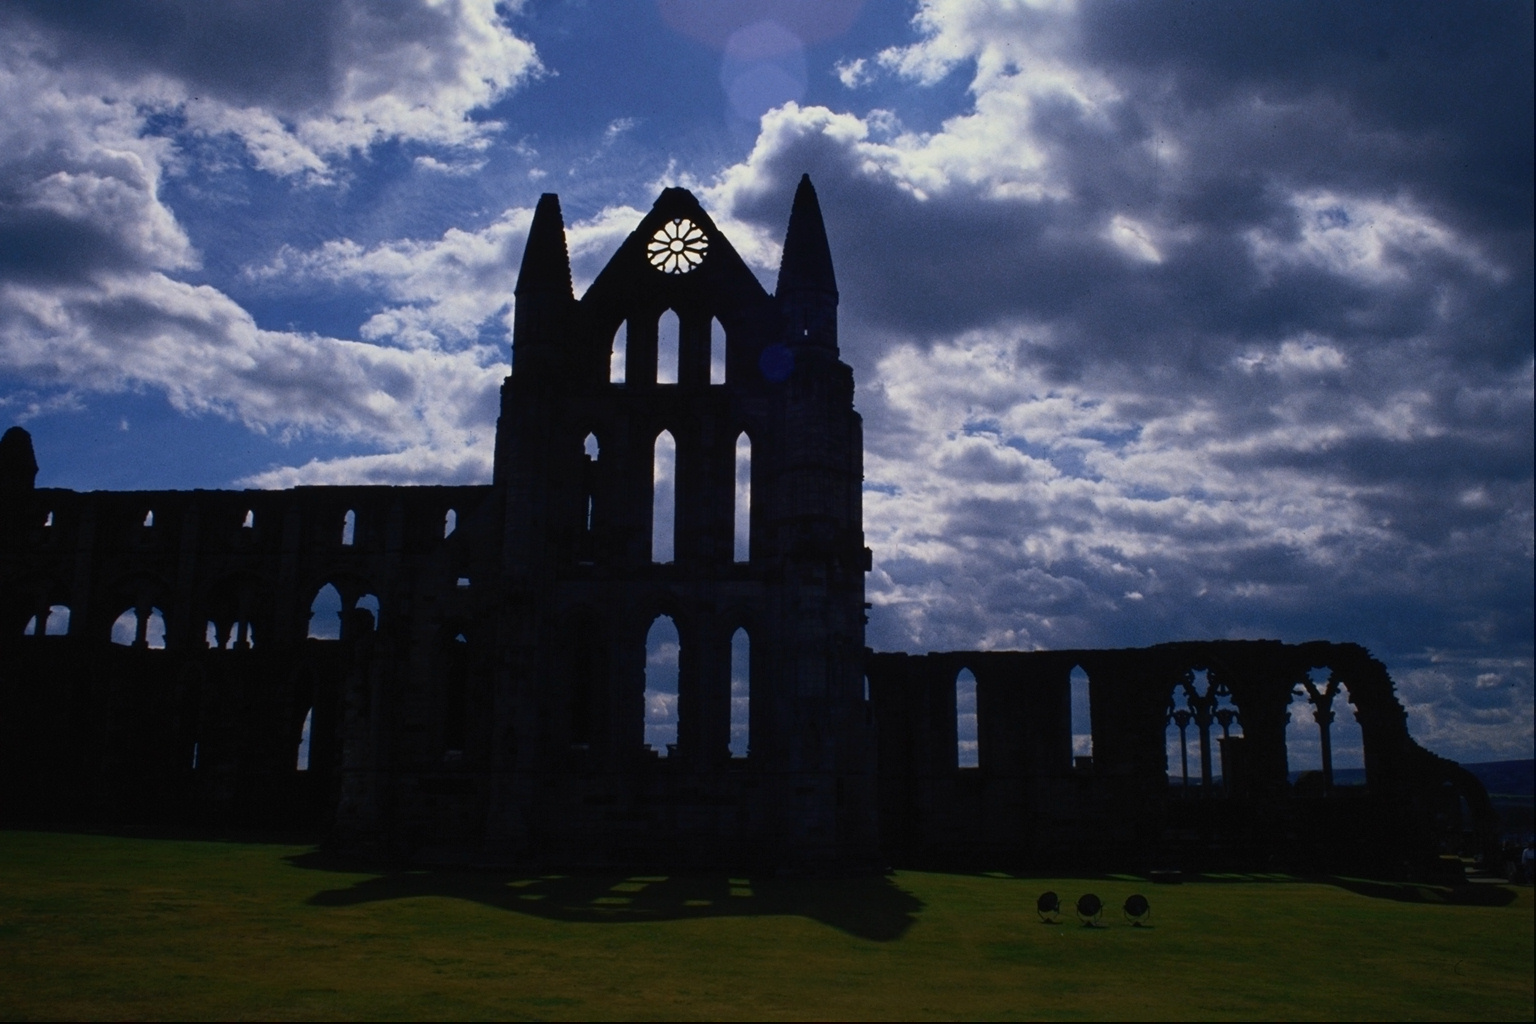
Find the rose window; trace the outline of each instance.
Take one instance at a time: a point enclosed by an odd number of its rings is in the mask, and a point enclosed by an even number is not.
[[[708,239],[703,231],[687,219],[675,219],[655,232],[647,246],[648,259],[653,267],[668,274],[685,274],[701,263],[707,251]]]

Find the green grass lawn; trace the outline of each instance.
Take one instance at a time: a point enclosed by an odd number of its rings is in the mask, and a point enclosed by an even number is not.
[[[511,873],[419,872],[383,874],[336,870],[307,848],[0,831],[0,1018],[28,1018],[988,1018],[1533,1019],[1533,903],[1531,890],[1479,885],[1463,891],[1348,881],[1313,883],[1282,878],[1213,878],[1167,887],[1132,878],[1037,878],[909,872],[863,880],[786,880],[716,876],[536,876]],[[1110,906],[1101,928],[1039,922],[1034,901],[1047,888],[1070,899],[1093,890]],[[1117,908],[1138,890],[1152,900],[1151,928],[1130,928]]]

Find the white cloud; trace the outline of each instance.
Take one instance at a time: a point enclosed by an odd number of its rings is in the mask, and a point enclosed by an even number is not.
[[[51,106],[68,110],[103,95],[138,118],[151,113],[179,115],[191,132],[233,135],[243,143],[258,167],[273,174],[329,176],[331,161],[393,138],[446,147],[480,149],[500,125],[470,117],[542,70],[533,46],[512,31],[497,7],[514,12],[520,4],[499,4],[492,0],[424,0],[378,5],[356,0],[336,0],[297,9],[196,10],[179,22],[186,35],[146,52],[125,41],[116,49],[63,17],[28,21],[18,14],[9,20],[6,65],[26,75],[26,102],[10,111],[35,109],[39,78],[57,83]],[[249,31],[255,45],[230,50],[232,32]],[[92,47],[91,61],[70,61],[66,57],[83,43]],[[297,19],[299,24],[262,25],[262,18]],[[221,49],[199,64],[198,50]]]
[[[396,452],[313,460],[301,466],[282,466],[251,475],[237,482],[241,486],[277,489],[299,486],[372,484],[399,485],[431,483],[444,484],[482,484],[491,476],[494,450],[493,439],[487,432],[459,435],[459,445],[432,444],[416,445]]]
[[[510,208],[485,227],[475,231],[452,228],[435,240],[396,239],[365,248],[349,239],[332,240],[309,252],[286,246],[264,266],[248,269],[247,276],[258,281],[287,282],[318,281],[358,284],[386,297],[395,303],[373,315],[361,328],[364,339],[416,349],[458,349],[472,344],[493,319],[504,315],[510,328],[511,305],[516,278],[533,212],[530,208]],[[629,207],[604,208],[591,218],[566,226],[575,292],[581,294],[645,212]],[[494,349],[480,352],[483,359],[503,360],[505,339],[497,338]]]
[[[1245,372],[1267,371],[1277,373],[1317,374],[1345,369],[1348,359],[1335,345],[1311,335],[1302,338],[1285,340],[1274,351],[1251,350],[1234,358],[1236,362]]]
[[[584,293],[618,247],[648,211],[626,206],[617,205],[605,207],[589,219],[567,224],[567,244],[572,265],[573,287],[578,296]]]
[[[1111,219],[1107,233],[1109,241],[1127,254],[1139,260],[1155,264],[1163,262],[1162,253],[1154,242],[1152,229],[1132,218],[1118,213]]]
[[[1258,265],[1270,268],[1303,263],[1374,285],[1408,280],[1412,260],[1429,256],[1446,256],[1481,274],[1502,278],[1502,272],[1482,257],[1475,247],[1458,238],[1451,229],[1404,201],[1391,202],[1318,190],[1293,195],[1288,198],[1296,217],[1296,235],[1283,237],[1272,230],[1254,228],[1247,237]]]
[[[429,155],[422,155],[414,158],[413,165],[420,169],[457,177],[462,177],[472,175],[482,170],[486,164],[485,159],[473,160],[458,160],[450,162],[445,162]]]
[[[363,338],[414,348],[462,347],[475,341],[482,325],[508,306],[532,211],[513,208],[478,232],[451,228],[438,239],[426,241],[410,239],[390,241],[365,249],[349,239],[334,240],[306,253],[286,246],[266,265],[247,272],[256,279],[313,280],[359,284],[382,294],[396,303],[371,317],[362,327]]]
[[[0,121],[0,193],[9,209],[0,206],[0,230],[37,218],[21,238],[3,238],[8,247],[21,247],[32,232],[54,241],[74,237],[88,250],[73,258],[59,256],[60,266],[41,260],[36,272],[66,273],[103,262],[139,264],[165,270],[195,267],[198,257],[171,211],[160,202],[157,194],[171,146],[164,140],[144,136],[142,113],[133,102],[101,94],[35,58],[24,37],[0,35],[0,105],[7,113]]]
[[[1039,79],[1017,76],[977,95],[975,111],[948,119],[939,133],[891,132],[895,124],[886,112],[878,111],[865,118],[817,107],[801,107],[793,101],[764,114],[757,142],[746,161],[726,170],[707,191],[713,207],[729,211],[775,185],[772,164],[776,156],[810,140],[822,140],[842,150],[861,176],[890,183],[921,200],[954,189],[975,190],[994,199],[1040,200],[1065,196],[1063,181],[1049,168],[1049,155],[1030,129],[1033,104],[1042,94],[1060,95],[1059,83],[1053,76]],[[1074,103],[1083,98],[1072,92]]]
[[[185,412],[223,414],[261,432],[316,431],[383,444],[404,444],[478,430],[491,410],[503,370],[481,365],[470,353],[414,352],[330,338],[259,329],[246,311],[214,288],[184,284],[157,273],[101,277],[86,284],[37,288],[10,282],[0,287],[0,369],[18,376],[73,388],[109,392],[147,385],[163,390],[174,407]]]
[[[97,39],[61,8],[29,22],[24,12],[8,11],[0,38],[0,168],[0,244],[28,258],[0,282],[0,370],[68,396],[146,387],[163,391],[177,410],[224,415],[264,434],[322,433],[397,451],[275,470],[252,479],[261,484],[370,479],[476,479],[488,476],[490,436],[505,354],[475,345],[478,329],[506,305],[528,213],[516,210],[479,233],[450,231],[434,243],[399,242],[365,251],[343,240],[306,255],[285,249],[272,268],[331,280],[365,280],[396,303],[362,326],[363,342],[260,328],[247,311],[214,287],[180,282],[173,274],[197,268],[201,259],[159,191],[166,173],[192,173],[194,154],[176,148],[182,132],[228,134],[239,139],[262,171],[324,181],[336,159],[390,138],[447,148],[451,164],[425,154],[417,165],[453,174],[499,126],[470,116],[540,69],[531,45],[513,34],[492,0],[376,5],[349,2],[303,7],[304,25],[276,25],[274,31],[321,37],[322,66],[282,65],[292,54],[231,53],[202,65],[198,46],[135,49],[131,41]],[[196,7],[176,24],[214,26],[204,44],[227,47],[217,19],[288,18],[293,12]],[[239,59],[255,60],[254,77],[240,79]]]
[[[1030,364],[1027,339],[1038,329],[975,333],[924,349],[904,344],[887,353],[861,391],[867,419],[865,530],[876,560],[868,586],[876,611],[870,640],[878,649],[1017,648],[1118,645],[1210,636],[1354,639],[1371,602],[1416,593],[1430,580],[1504,571],[1495,567],[1529,526],[1472,528],[1476,541],[1448,546],[1437,537],[1415,540],[1378,512],[1382,489],[1291,464],[1309,453],[1398,436],[1405,424],[1394,416],[1301,396],[1290,385],[1274,416],[1245,424],[1223,410],[1223,389],[1152,408],[1136,391],[1136,381],[1109,367],[1069,387],[1043,380]],[[1476,728],[1455,710],[1416,710],[1415,735],[1443,738],[1450,748],[1508,757],[1507,703]],[[1332,348],[1314,341],[1282,343],[1271,370],[1308,380],[1347,369]],[[1431,411],[1404,395],[1407,421],[1423,423]],[[1528,688],[1523,677],[1500,693],[1517,702]],[[1475,673],[1460,672],[1458,684],[1470,684]]]
[[[211,135],[231,134],[242,143],[255,165],[264,172],[281,176],[306,175],[317,181],[330,181],[331,169],[324,154],[308,143],[289,125],[272,112],[258,108],[238,108],[222,103],[193,99],[181,101],[178,107],[185,117],[187,126],[192,132]]]
[[[879,55],[881,63],[913,78],[932,84],[948,75],[957,65],[976,61],[975,80],[982,85],[1015,73],[1058,47],[1068,26],[1064,16],[1070,15],[1076,6],[1075,2],[1028,2],[994,3],[971,0],[923,0],[912,22],[923,38],[912,46],[888,48]]]
[[[702,188],[721,225],[752,224],[767,237],[755,264],[767,268],[794,180],[809,169],[820,191],[839,271],[843,356],[855,366],[866,427],[865,531],[875,554],[870,642],[881,649],[1123,645],[1212,636],[1351,639],[1371,645],[1400,673],[1432,643],[1451,651],[1441,670],[1453,689],[1517,695],[1487,710],[1414,705],[1414,733],[1451,751],[1529,749],[1529,728],[1504,725],[1531,700],[1529,670],[1503,688],[1479,685],[1469,652],[1529,648],[1531,535],[1529,305],[1508,292],[1529,262],[1528,230],[1517,249],[1446,195],[1421,130],[1342,80],[1243,79],[1252,66],[1203,37],[1182,57],[1075,5],[936,0],[918,5],[918,41],[835,69],[849,89],[870,84],[872,66],[922,85],[965,74],[971,103],[928,132],[908,131],[892,111],[849,112],[787,103],[765,114],[753,151]]]
[[[633,131],[639,123],[637,119],[632,117],[617,118],[610,122],[605,129],[603,138],[605,143],[610,144],[622,136]]]
[[[1536,743],[1536,704],[1532,702],[1533,664],[1529,656],[1502,657],[1470,656],[1463,652],[1431,650],[1420,663],[1394,673],[1400,699],[1408,710],[1410,729],[1415,737],[1435,751],[1451,749],[1468,752],[1461,756],[1470,760],[1527,759]]]
[[[873,76],[865,58],[858,58],[850,61],[838,62],[834,67],[834,73],[844,87],[850,89],[855,89],[869,82]]]
[[[338,4],[334,63],[329,70],[331,88],[323,98],[307,96],[303,106],[243,106],[218,98],[185,97],[182,107],[191,130],[232,134],[244,143],[257,165],[270,173],[327,175],[330,161],[394,137],[446,147],[482,148],[499,123],[473,120],[469,114],[492,103],[542,68],[532,45],[514,34],[498,12],[495,0],[454,0],[382,6],[357,3]]]

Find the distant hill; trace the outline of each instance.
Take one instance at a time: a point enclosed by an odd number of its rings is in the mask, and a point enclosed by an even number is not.
[[[1525,759],[1461,764],[1481,781],[1497,805],[1501,801],[1530,806],[1536,802],[1536,759]],[[1366,775],[1364,768],[1334,768],[1335,785],[1365,785]],[[1293,784],[1303,772],[1294,770],[1288,774]]]
[[[1482,782],[1492,798],[1524,803],[1529,806],[1536,802],[1536,759],[1470,763],[1462,765]]]
[[[1536,758],[1461,764],[1483,784],[1500,819],[1500,833],[1523,842],[1536,833]],[[1343,787],[1366,785],[1366,774],[1364,768],[1334,768],[1335,785]],[[1289,781],[1294,785],[1304,771],[1289,772]],[[1170,777],[1170,787],[1175,790],[1181,788],[1179,779]],[[1222,784],[1221,775],[1213,777],[1213,784],[1218,787]],[[1190,781],[1198,786],[1198,778]]]
[[[1462,765],[1481,781],[1489,793],[1491,803],[1500,816],[1502,833],[1507,836],[1529,838],[1536,830],[1536,760],[1527,759],[1494,762],[1470,763]]]
[[[1536,833],[1536,759],[1525,759],[1461,764],[1483,784],[1501,821],[1500,831],[1506,835],[1521,837]],[[1334,768],[1334,779],[1337,786],[1360,786],[1367,782],[1364,768]],[[1288,774],[1293,785],[1304,772],[1294,771]]]

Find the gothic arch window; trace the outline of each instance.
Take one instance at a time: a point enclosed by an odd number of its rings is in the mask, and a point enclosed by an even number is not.
[[[609,363],[609,382],[613,384],[622,384],[626,382],[627,359],[627,342],[628,326],[627,321],[620,324],[613,338],[610,350]]]
[[[66,605],[54,604],[45,609],[38,615],[30,616],[23,630],[23,635],[29,636],[38,635],[58,636],[67,635],[70,618],[70,609]]]
[[[957,751],[955,764],[960,768],[974,768],[979,766],[979,747],[977,721],[976,678],[969,668],[962,668],[955,678]]]
[[[1181,684],[1176,684],[1171,692],[1167,725],[1165,729],[1167,744],[1167,769],[1170,785],[1176,787],[1180,795],[1188,797],[1192,779],[1197,786],[1200,772],[1198,730],[1195,726],[1198,701],[1208,678],[1208,672],[1191,673],[1191,685],[1195,687],[1196,702],[1191,702],[1189,689]]]
[[[1214,726],[1220,729],[1221,735],[1213,738],[1216,748],[1216,770],[1219,775],[1223,790],[1230,792],[1234,788],[1233,769],[1240,770],[1239,755],[1229,758],[1232,742],[1241,739],[1243,732],[1240,711],[1227,688],[1223,687],[1216,691],[1217,699],[1213,709]]]
[[[729,748],[732,758],[746,758],[749,753],[751,694],[751,675],[750,638],[745,628],[738,628],[731,637],[730,652],[730,699]]]
[[[343,602],[340,594],[333,584],[327,583],[319,589],[310,607],[308,639],[335,640],[340,638],[340,617]]]
[[[380,602],[376,595],[370,593],[362,595],[356,602],[354,608],[369,611],[371,619],[371,629],[378,630],[380,610]]]
[[[1090,679],[1082,666],[1074,666],[1069,677],[1069,689],[1071,736],[1071,756],[1075,765],[1077,757],[1092,757],[1092,735],[1089,696]]]
[[[451,508],[446,511],[444,519],[443,537],[446,538],[452,535],[456,531],[458,517],[455,509]]]
[[[233,622],[224,624],[211,620],[206,623],[205,642],[210,649],[232,650],[253,648],[255,644],[253,625],[249,621],[237,619]]]
[[[302,725],[296,753],[296,771],[308,771],[310,767],[310,759],[313,722],[313,706],[306,711]]]
[[[113,622],[111,633],[112,642],[119,645],[153,649],[165,649],[165,623],[163,614],[159,608],[152,606],[142,618],[134,607],[126,610]]]
[[[342,546],[353,546],[355,538],[356,518],[355,511],[350,509],[343,515],[341,542]]]
[[[708,250],[709,240],[704,231],[688,219],[674,219],[657,230],[647,244],[647,257],[652,266],[666,274],[686,274],[702,262]]]
[[[120,614],[113,623],[111,629],[111,643],[126,646],[133,646],[138,632],[138,615],[134,609],[130,608]]]
[[[710,371],[709,384],[714,385],[722,385],[727,382],[726,373],[726,334],[718,318],[712,318],[710,322]]]
[[[676,490],[675,485],[676,445],[671,432],[664,430],[656,437],[653,450],[651,562],[659,564],[673,562],[675,555]]]
[[[1313,667],[1293,685],[1288,722],[1285,730],[1288,776],[1298,795],[1319,796],[1330,792],[1341,782],[1340,770],[1364,767],[1362,731],[1343,680],[1328,667]]]
[[[664,758],[675,752],[678,733],[679,708],[678,689],[678,671],[680,648],[679,631],[670,616],[659,615],[652,623],[646,638],[644,744]]]
[[[146,528],[150,528],[154,526],[155,517],[154,516],[154,511],[151,509],[146,511],[142,524]]]
[[[733,561],[738,563],[749,562],[751,558],[751,506],[752,496],[751,477],[752,449],[750,437],[743,431],[736,439],[734,458],[733,541]]]
[[[1358,710],[1354,704],[1347,686],[1342,686],[1333,707],[1335,716],[1330,728],[1331,767],[1334,771],[1332,782],[1335,787],[1354,784],[1363,784],[1363,778],[1355,774],[1345,774],[1365,767],[1363,730],[1358,715]]]
[[[675,384],[679,382],[681,339],[681,322],[677,311],[667,309],[658,319],[656,384]]]
[[[243,529],[253,529],[255,523],[254,514],[254,510],[247,510],[241,524]]]
[[[1167,768],[1170,781],[1182,796],[1210,797],[1218,794],[1216,787],[1221,770],[1215,763],[1222,737],[1214,735],[1219,726],[1223,735],[1230,735],[1230,728],[1238,719],[1228,690],[1218,674],[1206,668],[1190,668],[1173,688],[1169,703]]]
[[[594,556],[592,541],[595,523],[596,497],[596,469],[600,454],[600,446],[595,434],[589,432],[584,439],[583,446],[585,461],[582,466],[582,479],[581,484],[582,506],[579,512],[582,518],[582,536],[578,559],[584,562],[591,561]]]

